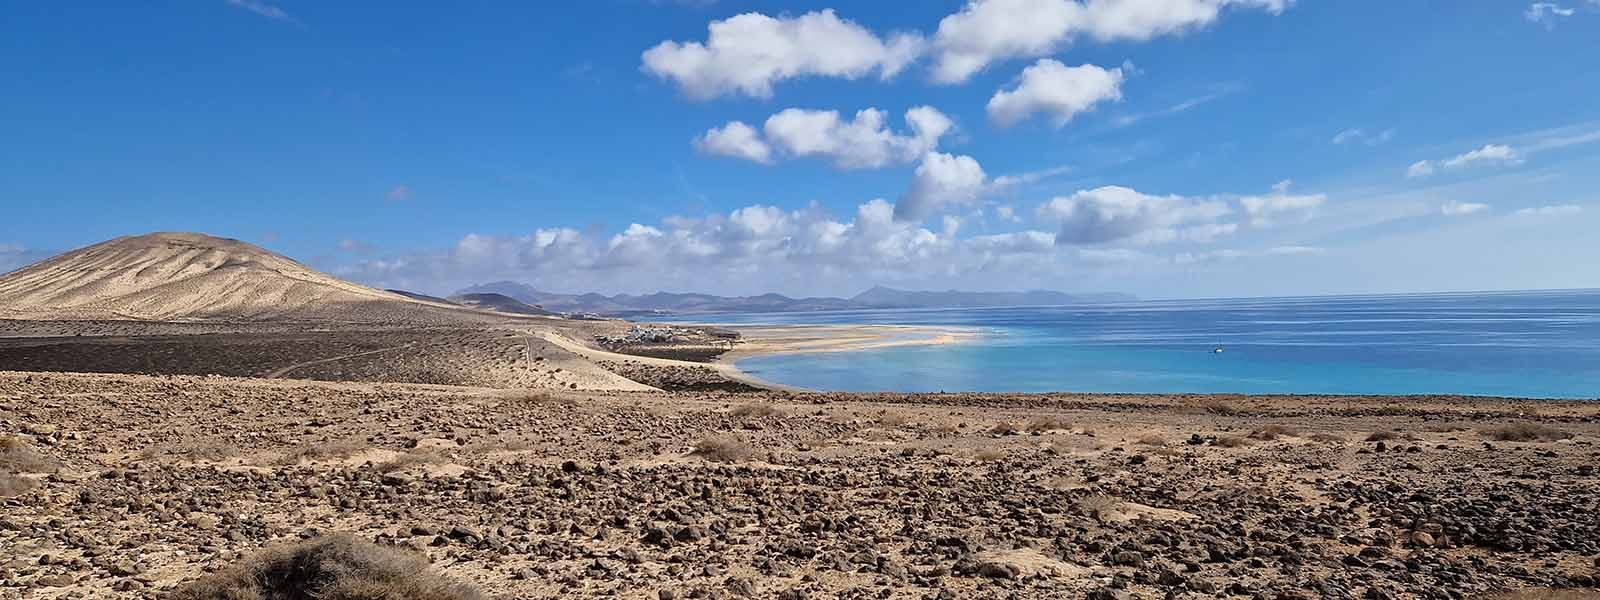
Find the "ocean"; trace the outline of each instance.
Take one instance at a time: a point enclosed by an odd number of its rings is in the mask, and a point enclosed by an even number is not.
[[[933,392],[942,391],[1311,394],[1448,394],[1591,399],[1600,397],[1600,290],[1550,291],[1155,301],[1077,306],[919,310],[873,310],[802,313],[693,315],[679,320],[732,324],[892,324],[972,327],[985,333],[975,342],[937,346],[904,346],[860,351],[756,356],[739,361],[737,367],[771,382],[821,390]]]

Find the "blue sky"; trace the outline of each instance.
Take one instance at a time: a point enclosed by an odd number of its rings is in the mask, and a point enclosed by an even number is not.
[[[1323,0],[976,0],[972,2],[854,3],[610,0],[580,3],[357,4],[280,0],[30,3],[9,6],[0,25],[0,270],[111,236],[188,229],[247,240],[363,283],[445,293],[474,282],[511,279],[558,291],[849,294],[877,283],[906,287],[1130,292],[1152,298],[1600,286],[1600,36],[1600,0],[1352,3]]]

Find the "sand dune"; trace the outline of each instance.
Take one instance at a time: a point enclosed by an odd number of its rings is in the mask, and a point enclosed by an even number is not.
[[[312,269],[286,257],[240,241],[193,233],[157,233],[116,239],[75,250],[0,277],[0,317],[18,319],[135,319],[144,320],[233,319],[253,320],[279,318],[345,320],[368,320],[394,317],[395,313],[434,313],[441,310],[463,312],[459,308],[435,304],[347,282]]]

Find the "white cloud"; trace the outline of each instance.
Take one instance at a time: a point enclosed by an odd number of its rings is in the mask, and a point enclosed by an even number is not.
[[[371,253],[377,248],[373,245],[363,241],[351,238],[343,238],[337,244],[339,249],[343,251],[361,254]]]
[[[1304,222],[1312,218],[1318,208],[1326,202],[1325,194],[1293,194],[1289,192],[1290,180],[1274,185],[1272,192],[1263,195],[1195,197],[1175,195],[1149,195],[1123,186],[1105,186],[1052,199],[1038,208],[1040,219],[1060,224],[1058,242],[1065,244],[1095,244],[1122,243],[1145,245],[1180,242],[1206,244],[1237,233],[1247,227],[1263,227]]]
[[[1282,256],[1296,256],[1317,255],[1325,253],[1324,249],[1317,247],[1293,245],[1289,246],[1275,246],[1260,250],[1221,249],[1217,250],[1193,252],[1181,252],[1173,255],[1173,263],[1180,265],[1186,265],[1239,259]]]
[[[694,147],[702,153],[738,158],[764,164],[770,164],[772,151],[756,129],[740,121],[732,121],[719,128],[712,128],[694,140]]]
[[[1202,105],[1237,92],[1243,87],[1236,84],[1226,84],[1219,87],[1217,91],[1187,99],[1172,105],[1159,109],[1145,112],[1119,115],[1112,120],[1112,124],[1116,127],[1128,127],[1148,119],[1172,116],[1183,113]],[[1132,71],[1124,74],[1132,76]],[[1126,63],[1123,68],[1128,70]]]
[[[1124,78],[1121,68],[1106,69],[1093,65],[1069,67],[1054,59],[1041,59],[1023,70],[1014,89],[997,91],[987,103],[987,112],[991,119],[1003,126],[1012,125],[1036,113],[1048,114],[1056,127],[1061,127],[1078,114],[1090,110],[1098,103],[1122,99],[1120,87]]]
[[[1575,9],[1563,7],[1555,3],[1547,2],[1535,2],[1530,4],[1524,12],[1524,17],[1527,21],[1550,28],[1554,26],[1558,18],[1569,17],[1575,14]],[[1590,1],[1600,7],[1600,2]]]
[[[997,217],[1003,221],[1018,223],[1022,222],[1022,218],[1016,214],[1015,208],[1009,205],[999,205],[994,207],[994,211]]]
[[[1041,218],[1059,223],[1060,229],[1055,240],[1062,244],[1097,244],[1120,241],[1142,244],[1162,243],[1182,240],[1207,241],[1236,231],[1238,225],[1217,223],[1218,219],[1233,212],[1223,201],[1188,198],[1176,195],[1158,196],[1144,194],[1130,188],[1118,186],[1104,186],[1052,199],[1038,209]]]
[[[766,119],[762,133],[739,121],[730,122],[721,128],[712,129],[695,140],[696,148],[705,153],[730,156],[763,163],[770,163],[774,156],[824,158],[841,169],[874,168],[914,161],[936,148],[941,138],[954,129],[954,122],[935,108],[919,106],[907,110],[904,117],[910,132],[903,134],[893,132],[887,125],[887,113],[872,107],[859,111],[850,120],[843,119],[838,111],[789,108]]]
[[[942,83],[961,83],[993,62],[1011,58],[1029,58],[1050,55],[1077,37],[1086,37],[1099,41],[1139,41],[1207,26],[1216,21],[1224,7],[1261,8],[1275,15],[1285,9],[1293,0],[971,0],[960,12],[942,18],[932,41],[934,55],[933,79]]]
[[[1582,207],[1578,205],[1567,204],[1565,205],[1550,205],[1524,208],[1515,211],[1514,215],[1521,216],[1538,216],[1561,215],[1568,215],[1577,214],[1582,212]]]
[[[1514,149],[1504,145],[1490,144],[1476,150],[1470,151],[1447,160],[1443,163],[1443,167],[1448,169],[1464,167],[1480,163],[1516,164],[1522,161]]]
[[[925,42],[916,34],[903,33],[882,37],[855,23],[838,17],[830,8],[800,15],[772,17],[754,11],[709,23],[707,41],[664,41],[642,53],[643,70],[676,83],[686,96],[702,100],[736,93],[759,98],[771,97],[773,84],[792,78],[814,76],[856,79],[875,74],[884,79],[893,77],[921,53]]]
[[[1053,167],[1010,175],[1004,175],[994,178],[990,186],[993,190],[998,191],[1014,187],[1032,184],[1043,180],[1072,172],[1072,167],[1068,165],[1059,165]]]
[[[1325,252],[1324,248],[1298,245],[1290,245],[1288,246],[1277,246],[1266,249],[1266,253],[1270,255],[1296,255],[1321,254]]]
[[[10,243],[0,243],[0,275],[31,264],[49,257],[50,253],[35,250],[31,250],[20,244]]]
[[[1489,205],[1482,203],[1460,202],[1451,199],[1440,206],[1440,213],[1446,216],[1464,216],[1484,211],[1489,209]]]
[[[938,231],[894,218],[895,206],[880,198],[861,203],[848,219],[835,219],[816,206],[794,211],[759,205],[699,218],[671,217],[653,225],[634,223],[612,236],[586,235],[571,229],[544,229],[525,236],[466,235],[445,251],[362,261],[337,272],[376,285],[414,288],[511,278],[558,290],[609,290],[649,291],[692,288],[703,290],[733,282],[751,286],[750,292],[789,288],[815,293],[827,286],[862,287],[872,283],[902,281],[942,282],[951,277],[987,277],[1003,272],[1009,281],[1019,281],[1018,273],[1058,273],[1070,268],[1077,256],[1061,254],[1051,233],[1033,230],[959,238],[960,219],[945,220]]]
[[[1273,186],[1273,190],[1270,194],[1240,197],[1238,201],[1246,217],[1249,225],[1259,227],[1285,223],[1300,223],[1311,219],[1316,209],[1326,202],[1326,194],[1292,194],[1288,192],[1293,181],[1285,180]]]
[[[957,156],[941,153],[931,152],[926,154],[914,173],[912,181],[895,208],[894,217],[902,221],[920,222],[944,207],[976,203],[987,188],[987,176],[977,161],[969,156]]]
[[[1395,128],[1385,129],[1376,133],[1370,133],[1360,128],[1342,130],[1331,139],[1331,143],[1338,145],[1361,143],[1371,146],[1379,145],[1392,140],[1396,133]]]
[[[1498,144],[1489,144],[1479,148],[1441,161],[1427,160],[1416,161],[1407,168],[1407,176],[1413,178],[1430,176],[1441,170],[1456,170],[1481,165],[1498,165],[1513,166],[1523,163],[1522,155],[1510,146]]]
[[[295,19],[281,8],[275,5],[257,0],[226,0],[228,5],[271,19],[291,23],[298,23]]]

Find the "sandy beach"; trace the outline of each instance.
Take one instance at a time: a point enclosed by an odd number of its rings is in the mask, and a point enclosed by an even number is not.
[[[977,328],[898,325],[798,325],[724,326],[741,334],[744,341],[719,359],[723,362],[733,362],[756,355],[826,352],[844,352],[902,346],[942,345],[965,343],[981,338],[985,334]]]

